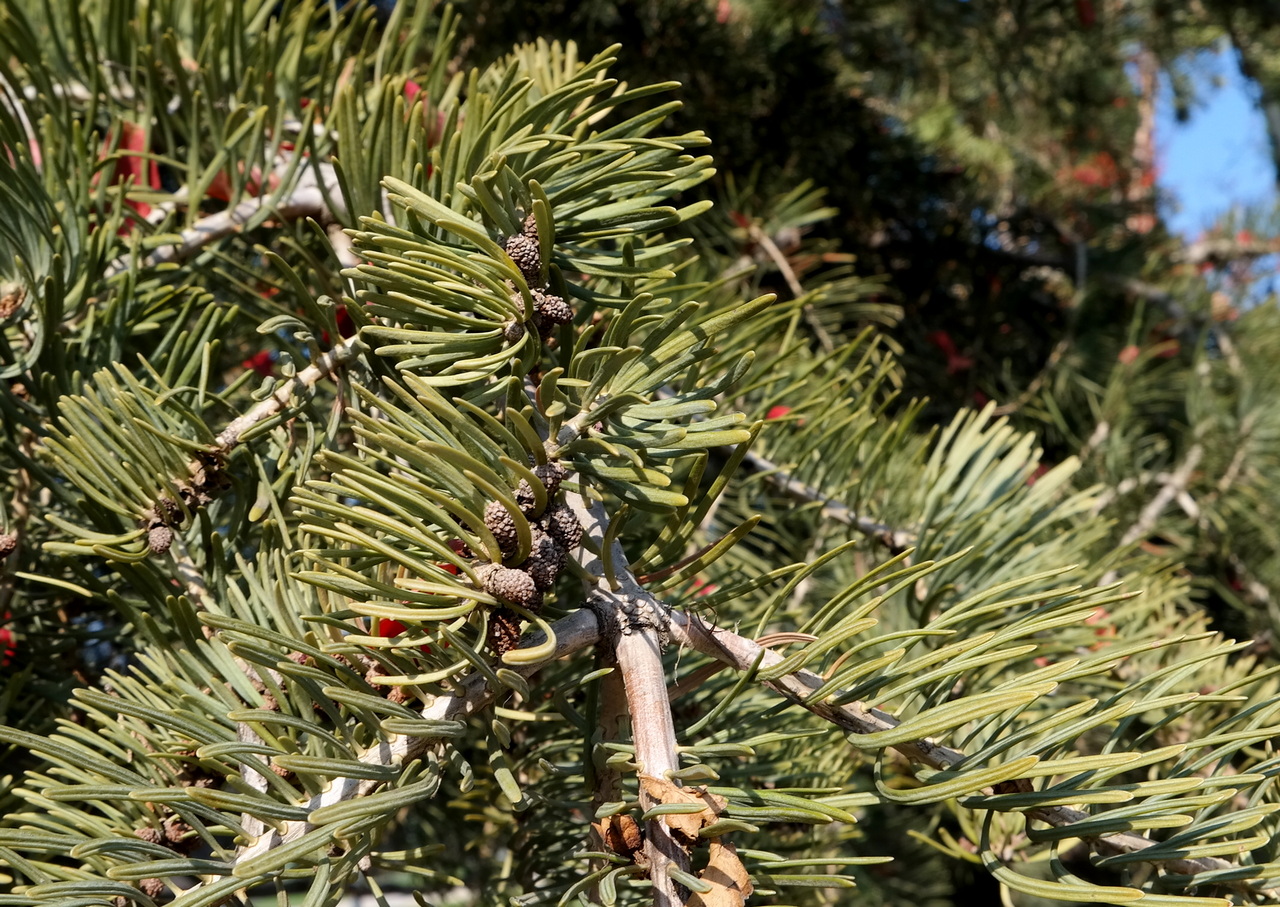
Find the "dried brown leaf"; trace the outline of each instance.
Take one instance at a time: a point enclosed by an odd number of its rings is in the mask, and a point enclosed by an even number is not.
[[[746,899],[754,891],[749,876],[733,845],[718,839],[711,839],[709,847],[709,858],[707,866],[700,874],[701,879],[712,886],[712,890],[705,893],[694,893],[686,902],[686,907],[744,907]]]
[[[640,780],[646,795],[661,804],[682,803],[700,804],[705,808],[695,813],[665,815],[663,819],[678,840],[687,845],[695,843],[702,828],[716,821],[726,806],[725,800],[703,789],[681,788],[667,780],[642,774]]]

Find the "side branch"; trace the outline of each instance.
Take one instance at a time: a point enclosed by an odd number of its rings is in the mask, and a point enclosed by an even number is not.
[[[1153,529],[1158,519],[1171,502],[1186,492],[1186,488],[1204,454],[1203,446],[1197,443],[1189,449],[1183,462],[1168,478],[1157,493],[1142,510],[1137,520],[1129,527],[1120,540],[1120,546],[1125,547],[1149,534]]]
[[[332,374],[340,367],[355,359],[364,346],[356,334],[340,343],[316,359],[314,363],[296,374],[250,410],[232,421],[216,438],[219,452],[226,454],[238,443],[242,435],[252,427],[284,410],[299,392],[313,387],[323,378]]]
[[[610,554],[614,582],[610,582],[602,556],[583,548],[582,566],[596,578],[588,600],[602,621],[602,634],[612,645],[625,690],[637,763],[642,774],[659,778],[679,768],[674,722],[670,708],[662,652],[670,619],[666,606],[644,590],[633,577],[621,544],[614,540]],[[684,902],[679,887],[669,874],[672,869],[689,872],[689,855],[660,816],[646,822],[645,846],[656,907],[677,907]],[[570,492],[565,497],[584,527],[584,537],[602,552],[608,521],[602,504],[589,504],[581,495]],[[640,797],[643,808],[649,810],[661,804],[641,785]]]
[[[158,248],[143,260],[143,266],[148,268],[163,264],[187,260],[205,247],[240,231],[259,214],[265,210],[285,220],[296,220],[303,217],[326,218],[342,212],[331,212],[328,200],[340,197],[340,186],[333,165],[325,163],[295,165],[304,169],[287,193],[271,192],[247,199],[228,209],[201,218],[191,227],[180,232],[178,242]],[[105,272],[105,277],[111,278],[130,269],[130,255],[126,254],[114,260]],[[267,179],[284,179],[295,164],[291,157],[284,157],[276,165]],[[354,259],[341,261],[346,267],[355,263]]]
[[[419,717],[430,720],[463,721],[492,704],[499,692],[489,687],[485,674],[475,671],[459,681],[455,695],[436,698],[421,709]],[[600,629],[595,615],[586,608],[565,616],[551,625],[556,637],[556,649],[544,662],[506,666],[527,678],[545,664],[578,651],[597,642],[600,637]],[[389,766],[403,765],[424,754],[439,739],[427,736],[397,735],[390,736],[360,754],[359,761],[366,765]],[[367,796],[377,790],[384,783],[376,780],[336,777],[326,790],[299,805],[309,813],[321,808]],[[315,828],[308,820],[284,821],[278,830],[269,831],[238,851],[234,863],[238,865],[298,839]],[[535,646],[543,637],[539,633],[530,643]]]
[[[825,495],[818,489],[795,478],[783,467],[760,455],[748,452],[743,461],[743,466],[759,474],[771,485],[788,496],[800,502],[821,504],[821,513],[824,518],[841,523],[882,542],[892,551],[899,552],[915,543],[915,535],[857,514],[847,506]]]
[[[674,640],[740,670],[749,670],[759,657],[760,668],[766,669],[781,662],[783,655],[763,647],[726,629],[711,627],[695,615],[678,612],[671,612],[671,635]],[[892,730],[901,723],[892,715],[854,703],[837,706],[831,705],[829,699],[810,701],[811,694],[827,683],[817,674],[802,670],[768,682],[769,686],[799,705],[852,734],[867,734]],[[966,757],[964,753],[926,739],[919,739],[895,745],[894,749],[911,761],[940,770],[953,769]],[[1157,842],[1135,833],[1117,833],[1090,839],[1094,848],[1103,854],[1138,853],[1154,846]],[[1027,810],[1026,817],[1057,827],[1066,827],[1089,819],[1088,813],[1067,807],[1049,807]],[[1213,857],[1161,861],[1171,872],[1190,875],[1233,868],[1233,864]]]

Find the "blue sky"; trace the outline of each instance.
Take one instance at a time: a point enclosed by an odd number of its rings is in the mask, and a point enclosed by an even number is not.
[[[1157,107],[1157,157],[1160,167],[1159,184],[1172,201],[1164,210],[1169,228],[1193,240],[1234,206],[1262,204],[1275,198],[1276,184],[1263,117],[1255,104],[1252,86],[1241,76],[1232,50],[1215,53],[1202,53],[1184,62],[1184,68],[1193,78],[1198,100],[1187,123],[1176,123],[1170,86],[1164,83]]]

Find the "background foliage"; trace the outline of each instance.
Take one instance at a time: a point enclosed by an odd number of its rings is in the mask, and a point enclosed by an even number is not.
[[[2,419],[0,904],[336,902],[347,889],[416,891],[429,903],[642,903],[655,897],[629,834],[704,813],[706,800],[657,806],[638,769],[644,733],[624,652],[595,641],[596,613],[658,598],[676,614],[649,619],[675,635],[661,662],[679,746],[674,782],[724,800],[695,824],[679,892],[699,904],[742,904],[744,884],[716,878],[742,865],[759,903],[1249,903],[1275,900],[1277,531],[1277,310],[1255,283],[1279,250],[1271,211],[1242,212],[1193,243],[1165,231],[1155,196],[1154,91],[1163,72],[1191,105],[1174,63],[1225,38],[1272,111],[1275,13],[1260,4],[637,0],[633,3],[55,2],[0,6],[0,411]],[[680,645],[684,614],[772,647],[742,662]],[[553,514],[572,511],[587,529],[582,549],[552,532]],[[520,590],[542,556],[552,579]]]

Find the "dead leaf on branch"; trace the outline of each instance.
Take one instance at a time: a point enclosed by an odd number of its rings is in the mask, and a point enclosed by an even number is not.
[[[644,861],[643,846],[643,834],[636,820],[629,814],[605,816],[601,821],[593,823],[593,827],[606,847],[615,854],[633,859],[640,864]]]
[[[699,831],[717,820],[727,804],[725,800],[703,789],[681,788],[667,780],[648,775],[640,774],[639,779],[646,795],[661,804],[699,804],[703,806],[702,811],[679,814],[669,814],[662,817],[678,841],[688,847],[699,841]]]
[[[719,819],[727,804],[725,799],[700,788],[682,788],[667,780],[642,774],[638,778],[646,795],[661,804],[698,804],[704,808],[696,812],[669,814],[662,817],[672,832],[674,838],[688,848],[700,842],[699,831]],[[749,876],[733,846],[719,838],[712,838],[708,840],[709,856],[707,864],[698,877],[713,887],[710,892],[694,893],[686,903],[686,907],[742,907],[753,890]]]
[[[712,890],[705,893],[694,893],[686,902],[686,907],[743,907],[747,897],[754,891],[750,878],[733,845],[716,838],[710,840],[708,864],[699,875],[700,879],[712,886]]]

